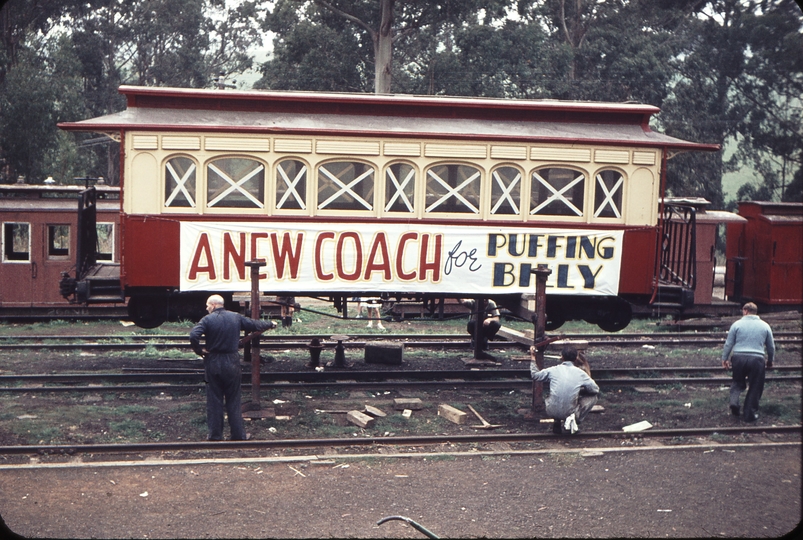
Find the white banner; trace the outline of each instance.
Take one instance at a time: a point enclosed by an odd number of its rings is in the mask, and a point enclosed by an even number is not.
[[[260,271],[260,290],[271,293],[292,292],[383,292],[488,295],[535,292],[535,276],[530,271],[545,263],[551,271],[547,284],[547,294],[616,295],[618,291],[623,235],[622,230],[612,231],[509,227],[445,226],[375,223],[347,224],[293,223],[195,222],[181,221],[181,291],[250,291],[250,269],[243,263],[256,259],[267,263]]]

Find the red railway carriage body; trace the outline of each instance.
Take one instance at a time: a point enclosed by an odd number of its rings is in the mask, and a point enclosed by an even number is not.
[[[777,306],[800,306],[803,302],[803,203],[740,202],[738,213],[747,221],[728,225],[726,253],[727,260],[726,275],[726,293],[729,299],[740,302],[749,300],[766,307]]]
[[[62,297],[57,286],[62,272],[69,272],[74,265],[78,246],[77,221],[78,197],[82,187],[75,186],[13,184],[0,186],[0,215],[3,251],[0,266],[0,311],[4,316],[75,315],[75,306]],[[112,265],[119,261],[119,226],[120,214],[119,187],[98,186],[99,199],[97,203],[95,224],[99,238],[98,257]]]
[[[629,302],[649,302],[658,287],[659,204],[666,159],[680,151],[717,150],[718,146],[692,143],[651,131],[647,124],[658,109],[647,105],[288,92],[243,92],[156,88],[120,87],[129,104],[126,112],[59,126],[65,129],[105,133],[121,140],[122,232],[121,282],[138,322],[145,324],[153,311],[170,312],[182,297],[196,303],[207,293],[250,290],[245,261],[260,259],[267,262],[259,287],[272,294],[353,296],[361,293],[416,294],[510,298],[535,292],[531,270],[541,263],[550,266],[547,312],[555,320],[580,317],[614,327],[630,321]]]

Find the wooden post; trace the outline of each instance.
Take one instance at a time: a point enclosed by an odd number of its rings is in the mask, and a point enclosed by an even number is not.
[[[252,395],[252,401],[250,409],[255,410],[259,410],[260,396],[260,354],[259,337],[255,336],[250,343],[252,374],[251,372]],[[260,302],[259,279],[260,267],[266,266],[267,262],[258,260],[253,260],[245,263],[251,270],[251,297],[250,301],[251,305],[251,309],[250,318],[257,320],[260,318]]]
[[[536,275],[536,317],[534,323],[534,343],[544,342],[545,336],[546,313],[545,309],[546,297],[546,281],[551,272],[545,264],[539,264],[536,269],[531,271]],[[532,386],[533,390],[532,403],[533,414],[542,408],[543,383],[539,382],[533,381]],[[536,364],[539,370],[544,369],[544,351],[547,345],[536,347]]]
[[[482,352],[482,344],[484,328],[483,327],[484,317],[486,306],[486,299],[482,298],[476,298],[475,303],[476,315],[474,333],[473,338],[475,343],[474,350],[474,359],[481,359],[483,355]]]

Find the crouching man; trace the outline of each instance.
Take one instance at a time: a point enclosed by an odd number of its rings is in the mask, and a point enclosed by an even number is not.
[[[534,381],[549,383],[549,395],[545,398],[546,412],[548,416],[554,419],[553,430],[554,434],[573,433],[578,431],[578,426],[597,402],[599,391],[599,387],[587,373],[575,365],[578,355],[577,349],[572,345],[566,344],[561,351],[561,364],[541,370],[537,367],[535,357],[535,347],[530,347],[531,363],[531,375]]]

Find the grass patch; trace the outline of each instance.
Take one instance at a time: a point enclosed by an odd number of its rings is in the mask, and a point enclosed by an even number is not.
[[[20,421],[12,427],[12,432],[21,437],[26,444],[50,444],[58,440],[61,434],[61,430],[57,427],[48,425],[41,421],[36,421],[37,419]]]
[[[760,406],[759,414],[768,417],[777,417],[778,422],[786,424],[797,424],[801,422],[801,403],[799,397],[793,396],[788,396],[774,397],[770,396],[762,399]]]
[[[142,439],[147,428],[144,422],[132,419],[125,419],[121,421],[109,422],[109,429],[112,434],[131,440],[140,440]]]
[[[656,390],[663,391],[680,391],[684,389],[684,385],[680,383],[671,383],[673,384],[657,385],[655,386]]]

